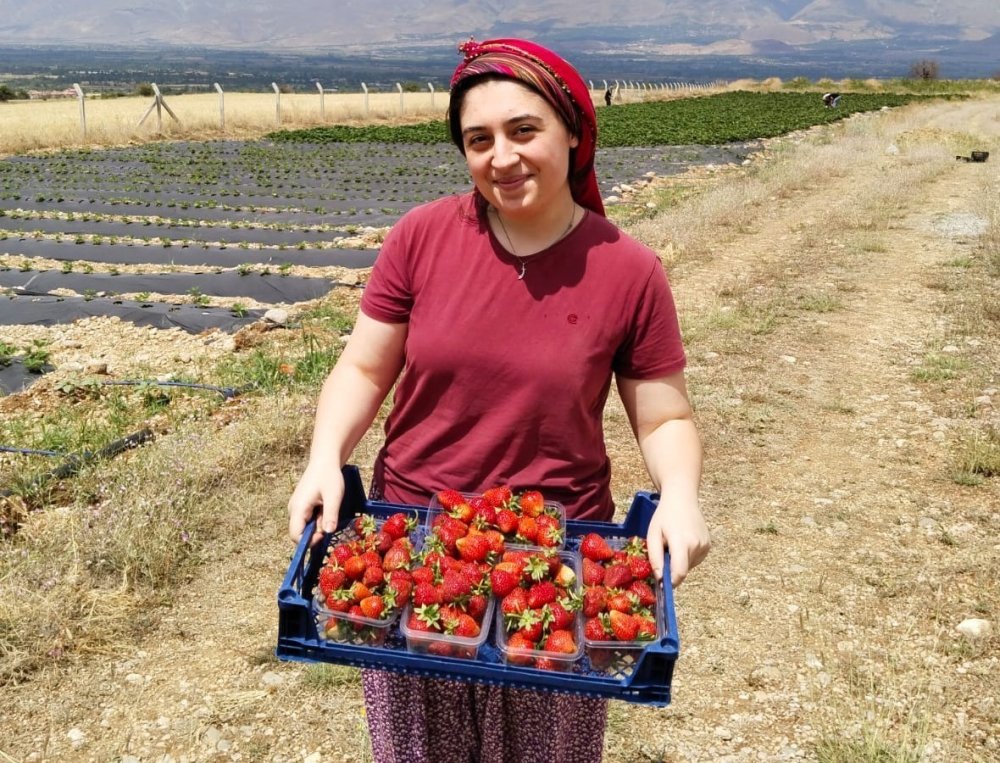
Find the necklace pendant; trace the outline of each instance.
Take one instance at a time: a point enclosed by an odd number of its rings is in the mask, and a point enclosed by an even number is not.
[[[521,269],[520,273],[518,277],[518,280],[523,280],[525,276],[526,272],[526,264],[522,259],[521,264]]]

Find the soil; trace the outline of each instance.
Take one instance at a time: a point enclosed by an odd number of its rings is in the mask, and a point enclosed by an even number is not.
[[[714,550],[676,593],[682,644],[670,706],[663,710],[613,701],[604,756],[608,762],[817,760],[829,740],[868,738],[870,752],[826,760],[988,761],[1000,757],[1000,656],[996,635],[971,643],[955,631],[966,618],[998,619],[1000,479],[966,487],[949,480],[947,463],[968,419],[998,419],[997,326],[982,325],[980,335],[960,332],[945,305],[956,299],[955,284],[983,226],[982,193],[996,165],[957,162],[907,196],[880,248],[850,254],[847,233],[824,227],[831,215],[882,182],[879,172],[861,163],[772,202],[746,231],[721,233],[709,256],[680,260],[670,273],[681,314],[709,311],[735,283],[764,289],[774,273],[783,274],[787,289],[836,294],[838,309],[801,311],[743,348],[693,345],[689,372],[693,401],[707,412],[700,422],[707,450],[703,498]],[[72,671],[52,669],[3,692],[0,760],[159,761],[368,761],[360,687],[349,669],[320,674],[313,666],[275,661],[276,609],[274,594],[291,554],[280,506],[271,515],[248,524],[243,552],[223,555],[200,567],[152,632],[127,653],[82,660]],[[912,128],[974,134],[1000,149],[1000,106],[996,99],[913,107]],[[912,371],[932,351],[994,360],[994,377],[959,401],[944,386],[914,382]],[[219,344],[184,336],[189,358],[224,351]],[[917,750],[920,757],[875,757],[879,744]],[[117,324],[114,341],[123,342],[131,330]],[[97,357],[107,347],[73,350]],[[225,601],[229,615],[221,617],[214,603]],[[94,330],[84,340],[108,341]]]

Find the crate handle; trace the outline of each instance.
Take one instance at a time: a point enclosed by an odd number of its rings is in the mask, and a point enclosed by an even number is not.
[[[298,604],[306,600],[297,592],[301,589],[304,572],[304,558],[310,548],[309,541],[315,531],[317,519],[315,515],[306,525],[290,561],[289,568],[278,594],[279,603]]]

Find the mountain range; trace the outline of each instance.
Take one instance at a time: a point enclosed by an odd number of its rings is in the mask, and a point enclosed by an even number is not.
[[[866,51],[865,55],[932,56],[973,60],[1000,68],[1000,3],[995,0],[631,0],[622,3],[597,0],[299,0],[281,3],[257,0],[61,0],[0,0],[0,46],[196,47],[210,49],[259,49],[277,55],[337,51],[343,54],[377,56],[448,47],[465,37],[526,36],[589,55],[789,57],[804,51],[831,51],[850,58],[853,51]]]

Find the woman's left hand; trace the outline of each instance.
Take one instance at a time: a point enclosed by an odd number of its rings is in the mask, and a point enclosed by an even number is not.
[[[683,582],[690,570],[702,562],[710,550],[711,542],[709,531],[698,505],[667,505],[662,499],[649,524],[647,535],[648,552],[651,564],[658,580],[663,579],[665,548],[669,551],[670,565],[669,573],[672,586],[676,588]]]

